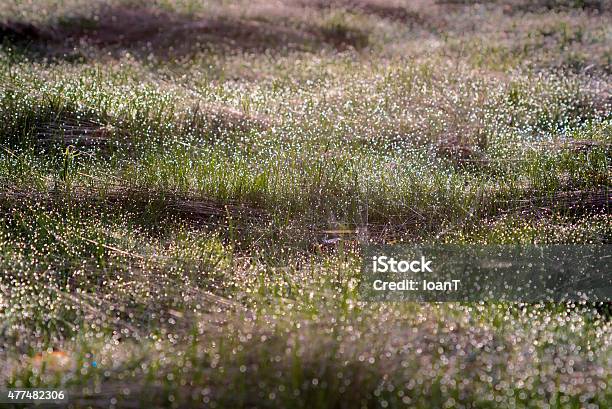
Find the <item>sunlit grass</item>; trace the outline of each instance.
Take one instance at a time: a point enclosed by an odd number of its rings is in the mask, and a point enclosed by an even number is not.
[[[338,2],[327,8],[316,2],[288,2],[275,8],[258,1],[231,6],[223,2],[114,0],[86,8],[80,1],[0,4],[1,32],[9,33],[0,46],[0,384],[11,387],[66,387],[76,407],[101,406],[183,407],[197,403],[212,407],[354,408],[359,407],[609,407],[612,357],[609,309],[593,304],[372,303],[361,300],[357,292],[363,243],[560,244],[610,243],[610,146],[612,135],[607,17],[596,4],[509,1],[497,8],[487,4],[448,5],[444,3]],[[125,26],[124,37],[97,38],[93,29],[114,23],[106,18],[104,4],[128,23],[135,10],[155,22],[172,20],[176,31],[151,34],[161,44],[149,44]],[[41,31],[24,42],[10,36],[24,22]],[[222,22],[231,41],[213,45],[219,34],[203,23]],[[243,29],[267,41],[245,48]],[[72,39],[59,39],[49,34],[66,32]],[[200,40],[182,44],[190,32]]]

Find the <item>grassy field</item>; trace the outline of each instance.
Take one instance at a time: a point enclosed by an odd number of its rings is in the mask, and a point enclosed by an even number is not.
[[[607,0],[502,0],[496,1],[292,0],[272,1],[132,0],[8,0],[0,3],[0,387],[52,387],[68,389],[72,407],[351,408],[612,408],[612,322],[594,305],[478,303],[378,303],[361,301],[357,292],[363,243],[557,244],[611,243],[612,45],[612,3]]]

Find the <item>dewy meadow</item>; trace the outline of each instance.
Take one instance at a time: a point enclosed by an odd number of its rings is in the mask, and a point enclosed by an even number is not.
[[[610,245],[612,238],[610,195],[612,124],[612,3],[608,0],[499,0],[495,1],[303,0],[5,0],[0,2],[0,390],[49,389],[65,392],[65,405],[75,408],[538,408],[612,408],[612,331],[610,302],[589,299],[564,302],[465,301],[461,302],[381,302],[365,299],[360,292],[363,245],[552,246]]]

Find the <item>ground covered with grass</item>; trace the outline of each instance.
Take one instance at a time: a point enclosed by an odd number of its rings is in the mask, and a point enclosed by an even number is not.
[[[72,407],[497,408],[612,408],[612,325],[607,310],[590,304],[428,303],[373,303],[358,296],[362,245],[369,243],[544,244],[611,244],[610,175],[612,132],[612,4],[606,0],[470,1],[302,0],[232,2],[184,0],[12,1],[0,3],[0,386],[5,387],[60,387],[68,390]]]

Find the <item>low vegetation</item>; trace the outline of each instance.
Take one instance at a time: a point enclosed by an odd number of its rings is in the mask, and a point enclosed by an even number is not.
[[[471,1],[315,0],[204,2],[193,0],[48,0],[32,2],[16,0],[0,3],[0,387],[53,387],[67,389],[72,407],[141,407],[432,408],[612,408],[612,329],[607,306],[587,304],[431,303],[375,303],[361,300],[357,291],[363,243],[562,244],[611,244],[610,183],[612,128],[611,3],[606,0]]]

